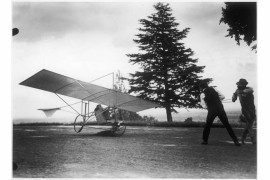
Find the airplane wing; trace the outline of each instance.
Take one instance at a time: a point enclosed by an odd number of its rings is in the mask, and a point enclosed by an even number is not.
[[[43,69],[37,73],[20,83],[22,85],[62,95],[82,100],[89,101],[105,105],[111,107],[117,107],[117,108],[129,111],[136,112],[156,107],[160,107],[161,105],[134,96],[114,90],[106,88],[86,82],[85,82],[68,77],[59,74]]]

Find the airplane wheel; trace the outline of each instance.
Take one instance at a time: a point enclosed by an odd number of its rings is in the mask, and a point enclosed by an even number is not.
[[[85,124],[85,117],[81,115],[78,115],[75,120],[74,123],[74,129],[76,133],[77,133],[81,132]]]
[[[117,126],[114,125],[112,128],[112,131],[115,136],[121,136],[125,133],[126,127],[122,122],[120,125],[120,126],[115,125]]]

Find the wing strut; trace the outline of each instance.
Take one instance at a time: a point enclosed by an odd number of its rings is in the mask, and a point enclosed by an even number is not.
[[[56,93],[55,94],[64,102],[71,108],[76,112],[77,112],[78,116],[80,113],[76,110],[69,104],[62,98]]]
[[[82,84],[77,81],[76,81],[83,89],[91,95],[92,95],[96,98],[95,94],[89,92]],[[105,104],[105,103],[98,99],[97,99],[101,104]]]

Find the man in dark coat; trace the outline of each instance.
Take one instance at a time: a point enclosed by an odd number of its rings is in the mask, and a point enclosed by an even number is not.
[[[253,125],[256,120],[256,113],[254,101],[253,89],[251,87],[247,87],[248,81],[247,83],[246,79],[240,79],[239,82],[235,83],[237,84],[237,89],[233,95],[232,97],[232,101],[235,102],[237,99],[238,96],[242,109],[242,118],[244,118],[245,119],[246,127],[245,127],[243,132],[241,142],[242,140],[242,144],[245,144],[245,139],[246,141],[247,134],[249,134],[252,142],[254,144],[256,144],[256,139],[255,135],[253,131]]]
[[[207,108],[208,112],[205,126],[203,132],[203,140],[202,144],[207,146],[208,142],[208,138],[210,133],[210,129],[213,123],[214,119],[218,116],[220,120],[223,124],[227,130],[233,141],[236,146],[240,146],[240,144],[233,130],[230,125],[222,103],[221,100],[223,100],[225,97],[211,86],[210,88],[206,82],[200,84],[200,88],[202,92],[201,95],[201,105],[203,108]]]

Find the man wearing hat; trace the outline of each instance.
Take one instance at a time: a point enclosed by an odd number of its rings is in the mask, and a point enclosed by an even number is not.
[[[200,99],[201,97],[201,105],[203,108],[207,108],[208,112],[206,122],[206,124],[203,131],[203,142],[200,144],[207,145],[208,143],[208,138],[210,133],[210,129],[213,123],[214,119],[218,116],[220,120],[223,124],[231,137],[233,141],[236,146],[240,146],[240,144],[233,130],[230,125],[225,111],[222,102],[221,102],[225,97],[220,93],[212,87],[209,87],[207,82],[202,82],[200,85],[201,94]]]
[[[234,93],[232,97],[232,101],[234,102],[238,99],[236,98],[239,97],[240,105],[241,103],[242,113],[246,121],[246,127],[245,127],[243,132],[241,142],[242,140],[242,144],[244,144],[247,136],[247,134],[249,134],[251,138],[252,143],[255,144],[256,144],[256,139],[255,135],[253,131],[253,125],[256,119],[256,112],[254,103],[254,99],[253,90],[251,87],[247,87],[248,82],[247,81],[246,79],[240,79],[239,82],[235,83],[237,84],[237,89]]]

